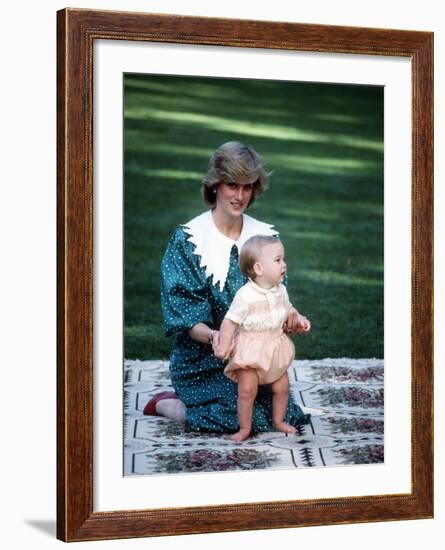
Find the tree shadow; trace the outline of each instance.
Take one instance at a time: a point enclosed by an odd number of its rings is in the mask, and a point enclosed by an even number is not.
[[[167,242],[178,223],[184,223],[205,209],[199,198],[200,185],[212,153],[223,141],[238,140],[253,146],[265,160],[267,172],[273,172],[268,193],[249,208],[248,215],[276,225],[285,243],[288,258],[296,265],[290,285],[313,313],[314,327],[318,322],[320,349],[311,353],[330,354],[354,350],[358,353],[382,355],[381,340],[375,345],[373,332],[365,327],[379,327],[382,319],[383,243],[383,89],[378,87],[294,82],[166,76],[130,75],[125,80],[124,148],[125,152],[125,321],[126,357],[156,358],[168,356],[169,344],[162,335],[159,299],[159,264]],[[332,325],[348,324],[350,315],[355,315],[353,337],[332,332]],[[315,337],[306,338],[305,352],[310,353]]]

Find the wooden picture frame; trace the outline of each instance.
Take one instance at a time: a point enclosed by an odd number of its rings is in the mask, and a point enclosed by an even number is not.
[[[70,9],[65,9],[57,13],[58,47],[57,60],[58,78],[57,166],[58,180],[58,394],[57,423],[58,441],[57,538],[66,541],[76,541],[291,527],[428,518],[433,516],[433,144],[433,34],[428,32],[342,27],[285,23]],[[400,56],[411,59],[412,75],[412,240],[411,257],[412,271],[411,380],[412,384],[411,467],[411,493],[396,494],[177,508],[103,512],[93,512],[93,207],[93,42],[98,39],[246,47],[315,52]]]

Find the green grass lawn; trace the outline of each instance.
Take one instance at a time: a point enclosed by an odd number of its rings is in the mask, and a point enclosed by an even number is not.
[[[187,221],[205,209],[200,196],[200,184],[211,155],[222,142],[236,140],[252,145],[265,161],[271,176],[269,189],[247,212],[252,216],[276,225],[286,248],[291,301],[313,321],[311,334],[295,338],[299,358],[343,357],[383,357],[383,88],[287,82],[125,75],[125,178],[124,182],[125,256],[125,358],[168,358],[171,341],[163,336],[159,294],[159,265],[166,245],[176,226]]]

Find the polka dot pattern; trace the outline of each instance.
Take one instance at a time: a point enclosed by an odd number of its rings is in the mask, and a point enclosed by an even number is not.
[[[221,291],[219,285],[213,285],[213,277],[206,277],[204,266],[200,267],[200,257],[194,254],[194,245],[189,242],[187,233],[179,226],[170,240],[161,265],[161,302],[164,320],[164,328],[166,336],[175,335],[170,360],[170,370],[173,387],[186,406],[186,419],[188,428],[194,431],[233,432],[238,430],[237,403],[237,385],[223,375],[223,363],[214,357],[211,346],[197,342],[189,337],[188,330],[199,322],[203,322],[213,329],[218,329],[238,289],[248,281],[241,273],[238,266],[238,250],[235,243],[231,251],[229,269],[225,286]],[[271,431],[271,392],[267,386],[261,386],[255,404],[253,418],[253,432]],[[309,415],[305,415],[297,405],[289,404],[286,421],[294,425],[309,423]]]

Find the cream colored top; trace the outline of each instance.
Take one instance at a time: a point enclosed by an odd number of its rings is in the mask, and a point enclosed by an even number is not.
[[[292,305],[289,300],[286,287],[282,284],[277,285],[269,289],[264,289],[251,280],[238,290],[230,307],[225,317],[240,326],[240,328],[249,331],[274,331],[282,327],[287,318]]]

